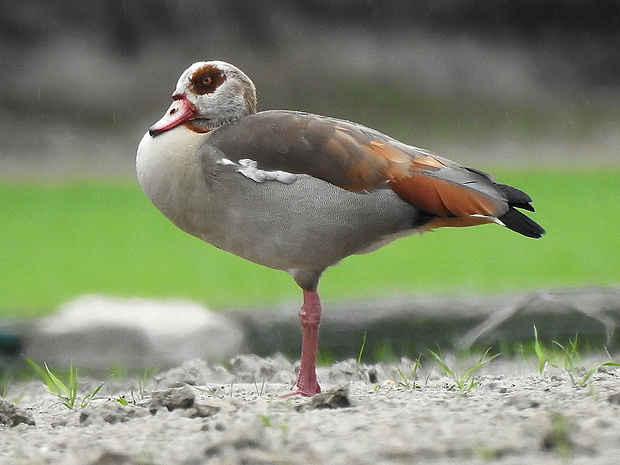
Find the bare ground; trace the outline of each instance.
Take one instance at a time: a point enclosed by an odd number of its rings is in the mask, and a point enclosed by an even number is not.
[[[495,360],[484,368],[474,388],[459,392],[452,379],[434,369],[412,376],[413,363],[404,359],[398,364],[358,365],[352,360],[319,369],[319,377],[326,392],[311,399],[278,396],[290,392],[295,375],[293,366],[282,357],[239,356],[226,367],[194,360],[150,378],[141,386],[137,379],[121,381],[109,378],[95,399],[85,407],[66,408],[41,382],[14,383],[0,405],[0,459],[3,465],[46,464],[79,465],[128,464],[293,464],[322,463],[337,464],[486,463],[509,464],[613,464],[620,455],[620,371],[615,367],[601,367],[579,388],[564,369],[539,373],[532,363]],[[101,380],[80,379],[80,399],[100,384]]]

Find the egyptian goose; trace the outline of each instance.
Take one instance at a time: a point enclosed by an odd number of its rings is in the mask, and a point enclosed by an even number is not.
[[[310,396],[320,392],[315,369],[321,306],[317,286],[323,270],[352,254],[370,252],[399,237],[440,227],[496,223],[528,237],[539,238],[545,230],[516,208],[533,211],[530,197],[518,189],[498,183],[481,171],[464,167],[425,150],[407,145],[374,130],[352,122],[301,112],[280,110],[256,112],[256,96],[254,83],[237,67],[222,61],[195,62],[180,76],[168,111],[143,137],[137,150],[137,175],[144,192],[158,209],[181,229],[217,247],[259,264],[288,272],[303,290],[303,304],[299,313],[302,330],[302,347],[296,394]]]

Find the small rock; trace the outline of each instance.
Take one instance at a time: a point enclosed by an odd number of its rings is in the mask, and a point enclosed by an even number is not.
[[[0,397],[0,424],[12,427],[21,424],[25,424],[34,426],[35,422],[31,413],[19,407],[14,403]]]
[[[187,409],[193,407],[195,403],[195,395],[193,389],[189,386],[185,386],[181,388],[174,388],[163,391],[156,391],[151,394],[150,410],[153,415],[162,407],[166,407],[170,411],[177,409]]]
[[[105,422],[110,424],[123,423],[140,416],[148,415],[148,411],[143,407],[131,405],[123,405],[114,401],[98,405],[91,405],[81,410],[78,419],[79,423],[83,426]]]
[[[203,404],[196,404],[191,413],[189,417],[198,418],[204,418],[213,416],[221,411],[223,409],[219,406],[211,404],[201,403]]]
[[[296,408],[299,411],[309,409],[333,409],[350,407],[351,403],[348,397],[348,388],[344,387],[334,389],[323,393],[317,394],[311,398],[309,402]]]
[[[616,405],[620,405],[620,392],[619,392],[612,394],[607,398],[608,402],[609,402]]]
[[[519,410],[523,410],[531,408],[537,408],[541,406],[541,401],[537,399],[516,394],[511,396],[506,403],[506,405],[515,407]]]
[[[615,375],[618,374],[618,369],[619,367],[615,365],[602,365],[598,367],[597,371],[600,373]]]

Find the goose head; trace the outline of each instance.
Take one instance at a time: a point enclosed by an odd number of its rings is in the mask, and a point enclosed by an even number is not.
[[[183,124],[196,132],[207,132],[256,112],[256,91],[253,83],[248,76],[235,66],[222,61],[194,62],[180,77],[172,97],[173,102],[163,117],[149,129],[150,136],[154,136]]]

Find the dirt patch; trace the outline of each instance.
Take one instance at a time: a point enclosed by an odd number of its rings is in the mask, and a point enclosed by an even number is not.
[[[39,464],[87,465],[118,464],[192,464],[215,463],[235,464],[302,463],[358,464],[461,463],[537,464],[584,463],[591,465],[615,463],[620,451],[620,372],[616,367],[602,367],[581,388],[562,370],[541,374],[530,364],[493,360],[479,378],[477,386],[466,392],[457,390],[452,380],[435,370],[411,377],[413,363],[404,359],[398,364],[359,365],[351,360],[318,369],[325,393],[313,399],[277,396],[290,392],[295,375],[294,368],[286,359],[240,356],[226,367],[193,360],[149,379],[146,386],[135,380],[118,381],[110,378],[96,398],[83,408],[68,409],[39,382],[14,383],[0,406],[0,418],[13,418],[0,425],[0,462],[6,465]],[[80,393],[86,394],[102,381],[80,379]]]

